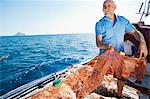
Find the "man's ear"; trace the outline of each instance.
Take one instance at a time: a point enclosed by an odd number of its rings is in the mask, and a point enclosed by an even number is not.
[[[116,10],[116,3],[114,6],[114,10]]]

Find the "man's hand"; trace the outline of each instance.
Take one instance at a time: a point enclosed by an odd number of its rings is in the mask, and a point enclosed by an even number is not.
[[[139,49],[138,47],[138,51],[140,55],[139,57],[141,57],[139,58],[143,57],[143,54],[145,58],[148,54],[148,51],[145,43],[144,42],[140,42]]]
[[[108,49],[112,47],[112,45],[110,44],[103,44],[102,41],[102,35],[98,35],[97,37],[96,35],[96,44],[98,48],[104,49]]]

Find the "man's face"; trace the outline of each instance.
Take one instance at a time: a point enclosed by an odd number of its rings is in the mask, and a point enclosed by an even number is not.
[[[114,15],[114,11],[116,8],[115,3],[111,1],[105,1],[103,5],[103,11],[105,16],[109,17],[113,15]]]

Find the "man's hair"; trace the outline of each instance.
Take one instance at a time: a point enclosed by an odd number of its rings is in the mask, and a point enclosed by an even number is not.
[[[115,2],[112,0],[105,0],[103,4],[103,6],[106,2],[110,2],[115,6],[116,6]]]

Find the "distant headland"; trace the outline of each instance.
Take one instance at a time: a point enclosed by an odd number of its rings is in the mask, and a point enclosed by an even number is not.
[[[17,32],[18,33],[14,35],[16,36],[25,36],[25,33]]]

